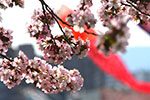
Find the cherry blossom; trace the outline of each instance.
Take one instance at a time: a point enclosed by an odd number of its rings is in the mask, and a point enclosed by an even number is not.
[[[5,55],[5,54],[7,51],[9,47],[11,47],[12,42],[12,38],[13,38],[11,34],[13,32],[11,30],[3,28],[4,27],[0,27],[0,53]]]
[[[130,35],[128,32],[129,28],[126,26],[126,22],[120,21],[118,22],[110,24],[113,26],[109,26],[111,30],[105,31],[107,32],[103,35],[101,35],[98,43],[98,47],[100,50],[101,51],[106,55],[109,55],[109,52],[115,53],[119,51],[123,53],[127,50],[124,48],[128,45],[128,41],[127,40],[129,39]]]
[[[51,15],[47,12],[46,11],[46,15],[47,19],[45,19],[45,17],[41,9],[37,9],[39,10],[35,10],[31,18],[32,19],[31,22],[32,23],[27,26],[28,29],[28,33],[29,32],[31,37],[36,37],[34,38],[39,39],[43,38],[41,39],[48,37],[50,37],[51,33],[51,30],[47,28],[49,27],[53,27],[53,26],[55,22]]]
[[[1,0],[0,3],[0,8],[6,9],[8,7],[13,7],[14,5],[17,6],[22,7],[23,9],[24,5],[24,0]]]
[[[39,50],[41,50],[43,54],[44,60],[35,56],[34,59],[30,59],[20,50],[18,57],[11,59],[5,55],[9,47],[11,47],[12,41],[12,32],[11,30],[0,27],[0,56],[4,58],[0,58],[0,78],[3,83],[10,89],[15,86],[20,84],[23,79],[25,79],[26,83],[31,83],[33,84],[44,92],[48,94],[61,92],[64,90],[68,90],[72,92],[79,90],[83,85],[83,79],[80,73],[77,69],[68,70],[61,65],[53,66],[46,62],[57,64],[61,64],[67,60],[71,60],[72,56],[75,54],[81,59],[86,56],[89,49],[89,40],[83,41],[80,37],[76,40],[73,35],[71,30],[68,28],[73,28],[73,30],[82,34],[83,32],[94,35],[98,37],[97,48],[106,55],[109,55],[110,52],[115,53],[119,51],[123,53],[127,50],[125,48],[128,44],[128,40],[130,36],[127,25],[128,20],[135,21],[142,24],[147,24],[150,20],[150,0],[100,0],[101,5],[98,11],[98,19],[96,19],[94,14],[92,13],[90,8],[94,5],[93,0],[80,0],[79,4],[75,10],[73,10],[67,17],[65,22],[56,14],[54,9],[53,9],[43,0],[37,0],[41,3],[42,9],[35,10],[31,18],[31,22],[27,26],[27,30],[31,37],[36,39],[39,46]],[[0,0],[0,8],[5,9],[9,7],[18,6],[24,8],[24,0]],[[100,20],[105,28],[106,26],[108,29],[104,34],[98,35],[99,34],[89,32],[90,29],[94,29],[96,24]],[[62,33],[61,35],[58,35],[52,31],[54,24],[57,24]],[[62,24],[66,25],[65,29]]]
[[[142,24],[147,24],[150,20],[150,16],[148,15],[150,12],[150,2],[146,0],[140,1],[141,0],[135,1],[131,1],[133,0],[127,2],[131,4],[135,7],[130,7],[129,10],[129,15],[131,15],[131,18],[136,21],[138,21]]]
[[[103,23],[104,26],[110,25],[111,24],[111,20],[115,20],[113,19],[120,20],[121,19],[122,20],[126,15],[127,17],[128,13],[127,10],[128,12],[128,7],[124,5],[123,6],[124,0],[107,0],[109,1],[105,0],[101,0],[102,4],[103,5],[99,8],[98,13],[99,18]]]
[[[112,19],[119,19],[124,17],[128,17],[127,16],[131,18],[132,20],[140,22],[142,24],[147,24],[147,23],[150,19],[150,15],[148,15],[150,12],[150,5],[149,1],[145,0],[142,1],[138,0],[101,0],[102,5],[98,11],[99,17],[101,21],[102,21],[104,26],[106,25],[106,26],[110,24],[111,24],[110,21]]]
[[[65,35],[56,35],[54,38],[55,41],[51,41],[53,40],[49,37],[45,39],[38,40],[38,42],[37,42],[40,46],[40,50],[43,51],[45,60],[46,60],[52,63],[59,64],[63,63],[64,61],[68,59],[69,60],[71,59],[74,53],[78,55],[77,56],[80,58],[82,58],[87,55],[89,43],[87,41],[85,42],[82,40],[81,39],[77,40],[74,39],[73,34],[72,36],[70,32],[66,27],[65,29],[66,37],[63,36]],[[67,41],[65,40],[66,38],[67,40]]]
[[[94,17],[94,14],[92,14],[90,9],[89,8],[89,4],[83,3],[84,0],[80,2],[82,3],[79,5],[77,10],[75,10],[70,14],[69,14],[67,19],[65,20],[67,20],[69,24],[73,25],[74,30],[78,32],[79,30],[80,33],[84,32],[85,25],[88,29],[90,28],[94,28],[97,21]],[[90,1],[92,0],[88,0],[86,1]]]
[[[0,69],[0,77],[1,81],[10,89],[16,85],[19,85],[24,78],[26,81],[26,83],[32,83],[37,87],[38,87],[43,91],[48,94],[62,92],[63,90],[67,90],[73,92],[74,92],[81,89],[80,88],[83,86],[83,81],[84,81],[78,70],[74,69],[75,70],[68,70],[62,66],[60,64],[57,68],[56,66],[53,67],[44,60],[40,59],[41,58],[36,57],[33,59],[28,59],[26,55],[21,51],[19,52],[19,56],[13,59],[15,60],[11,61],[7,60],[9,59],[1,59],[0,66],[2,66]]]
[[[80,0],[80,4],[84,4],[89,6],[90,7],[93,5],[92,0]]]
[[[47,19],[48,19],[48,23],[44,22],[46,21],[43,13],[42,10],[38,9],[38,11],[35,10],[33,16],[31,17],[32,19],[31,24],[28,25],[28,30],[30,34],[31,37],[35,37],[37,40],[37,44],[39,44],[39,49],[43,52],[45,60],[55,64],[60,64],[64,62],[66,60],[70,60],[75,52],[76,55],[80,57],[78,58],[83,58],[87,53],[88,49],[88,45],[90,45],[86,42],[88,41],[84,42],[83,40],[75,40],[71,32],[72,31],[65,27],[63,30],[64,34],[62,35],[52,35],[51,30],[48,29],[53,26],[55,22],[51,15],[48,13],[46,13]]]

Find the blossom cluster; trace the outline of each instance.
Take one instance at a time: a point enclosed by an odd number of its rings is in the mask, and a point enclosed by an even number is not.
[[[37,11],[35,10],[33,15],[32,18],[31,24],[27,27],[31,37],[35,37],[37,40],[37,44],[39,44],[39,48],[44,54],[44,59],[52,63],[59,64],[63,63],[64,61],[68,59],[70,60],[72,56],[74,53],[78,55],[76,56],[79,56],[79,58],[83,58],[87,53],[89,44],[88,44],[87,40],[85,43],[83,40],[79,39],[80,40],[75,40],[70,30],[67,28],[66,27],[63,29],[64,33],[63,35],[52,35],[50,28],[54,25],[55,22],[52,16],[47,12],[45,17],[43,13],[40,9]],[[46,22],[47,20],[47,24]]]
[[[71,30],[70,30],[66,28],[64,28],[64,32],[66,33],[66,37],[63,36],[65,35],[57,35],[54,37],[54,41],[52,41],[53,39],[49,37],[45,38],[47,39],[42,39],[37,42],[40,46],[40,50],[44,52],[44,58],[48,61],[52,63],[59,64],[63,63],[64,61],[68,59],[69,60],[71,59],[74,53],[80,58],[84,58],[82,57],[86,56],[88,49],[89,44],[88,41],[84,42],[84,41],[80,39],[76,40],[74,38],[72,34],[71,36]]]
[[[110,25],[111,24],[111,20],[117,19],[115,20],[121,20],[127,15],[128,7],[122,4],[126,1],[122,0],[101,0],[101,2],[102,6],[99,8],[98,13],[99,18],[103,23],[104,26]]]
[[[125,20],[126,19],[128,19],[136,21],[139,23],[139,22],[142,24],[147,24],[150,20],[150,15],[148,15],[150,12],[150,2],[146,0],[101,0],[101,3],[102,5],[98,11],[98,15],[100,20],[102,21],[103,25],[108,27],[110,29],[102,36],[100,36],[100,42],[99,46],[100,50],[106,54],[110,53],[108,52],[110,51],[114,53],[115,53],[118,51],[124,52],[125,50],[125,46],[129,44],[128,43],[127,41],[129,37],[128,29],[126,25],[121,22]],[[119,24],[114,25],[112,24],[117,23]]]
[[[114,24],[110,24],[113,25],[109,28],[111,29],[107,31],[104,35],[100,36],[100,38],[98,43],[98,47],[100,51],[101,51],[106,55],[110,54],[108,53],[110,52],[115,53],[119,51],[123,53],[127,50],[125,48],[128,44],[128,40],[130,36],[130,34],[128,32],[129,28],[127,27],[125,22],[121,21],[122,22],[117,22]]]
[[[93,6],[92,0],[80,0],[80,4],[88,5],[89,7]]]
[[[80,4],[77,9],[78,10],[75,10],[70,14],[68,16],[66,19],[66,20],[69,24],[73,25],[73,29],[76,31],[79,31],[80,33],[84,32],[85,25],[88,29],[90,28],[94,28],[97,21],[97,19],[95,19],[94,14],[93,15],[90,9],[90,5],[92,5],[92,1],[90,0],[81,0]]]
[[[0,27],[0,53],[5,55],[5,54],[10,46],[11,46],[12,42],[12,38],[13,38],[11,34],[13,32],[11,30],[3,28],[4,27]]]
[[[31,18],[31,22],[28,26],[27,29],[28,27],[28,32],[29,32],[31,37],[35,37],[37,39],[45,39],[46,37],[50,37],[51,33],[50,27],[54,27],[52,26],[56,23],[55,22],[52,16],[47,12],[46,11],[45,16],[43,13],[41,9],[37,9],[39,10],[34,10],[34,12]]]
[[[0,0],[0,8],[5,9],[8,7],[13,7],[14,5],[17,6],[22,7],[23,9],[24,5],[24,0]]]
[[[131,15],[131,18],[134,20],[138,21],[142,24],[147,24],[150,20],[150,15],[148,15],[150,12],[150,4],[149,0],[138,0],[136,1],[132,0],[127,2],[129,2],[129,3],[135,6],[135,7],[130,7],[129,10],[129,15]],[[134,8],[136,7],[136,9]]]
[[[68,70],[63,67],[63,66],[53,67],[44,60],[40,59],[41,58],[36,57],[33,59],[28,59],[26,55],[22,52],[20,50],[19,55],[19,56],[13,59],[15,60],[11,61],[10,61],[6,59],[1,59],[0,66],[1,66],[0,71],[0,78],[3,83],[10,89],[16,85],[19,85],[24,78],[26,81],[26,83],[32,83],[43,91],[48,94],[62,92],[63,90],[67,90],[73,92],[74,92],[81,89],[80,88],[83,86],[83,79],[78,70],[74,69],[75,70]]]
[[[113,19],[119,20],[125,18],[123,17],[128,17],[135,21],[140,22],[142,24],[148,24],[146,23],[150,21],[150,15],[148,15],[150,12],[150,2],[146,0],[101,0],[102,5],[98,11],[98,15],[100,19],[103,23],[104,26],[106,26],[112,23],[109,22]]]

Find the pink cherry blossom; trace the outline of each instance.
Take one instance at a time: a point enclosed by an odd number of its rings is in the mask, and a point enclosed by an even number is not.
[[[26,55],[21,51],[19,52],[19,56],[13,59],[15,60],[11,61],[10,61],[4,58],[5,59],[1,59],[0,66],[1,66],[0,71],[0,78],[3,83],[10,89],[16,85],[19,85],[24,78],[26,81],[26,83],[32,83],[43,91],[48,94],[61,92],[64,90],[69,90],[72,92],[74,92],[81,89],[80,88],[83,86],[83,79],[78,70],[74,69],[75,70],[68,70],[62,66],[61,65],[52,67],[50,64],[46,63],[46,61],[36,57],[33,59],[28,59]]]
[[[77,31],[81,32],[80,33],[84,32],[85,25],[87,28],[94,28],[97,21],[94,17],[94,13],[93,15],[91,11],[89,8],[89,4],[88,2],[92,1],[90,0],[84,0],[80,2],[82,3],[79,5],[77,10],[75,10],[70,14],[68,16],[66,20],[68,21],[68,23],[74,26],[74,30]]]
[[[17,6],[22,7],[23,9],[24,5],[24,0],[1,0],[0,3],[1,8],[5,8],[4,9],[8,7],[13,7],[14,5]]]
[[[126,26],[126,22],[120,21],[122,22],[116,22],[116,24],[112,25],[114,24],[110,24],[113,26],[108,26],[112,29],[110,30],[109,30],[103,35],[101,35],[99,40],[100,40],[98,44],[98,47],[100,50],[101,51],[106,55],[110,54],[108,53],[110,52],[115,53],[119,51],[123,53],[127,50],[124,48],[128,45],[128,41],[127,40],[129,39],[130,35],[128,32],[129,28]]]
[[[32,19],[31,22],[32,23],[27,26],[28,30],[28,32],[29,32],[31,37],[35,37],[37,39],[42,39],[48,37],[52,36],[51,35],[51,30],[48,29],[48,27],[53,27],[53,26],[55,22],[51,15],[47,12],[46,13],[47,20],[45,18],[45,17],[41,9],[37,9],[39,10],[35,10],[34,13],[31,18]],[[47,26],[47,24],[48,23],[49,26]],[[46,21],[49,21],[47,22],[46,24]]]
[[[12,34],[12,31],[10,30],[8,30],[2,27],[0,27],[0,53],[4,54],[4,56],[7,51],[9,47],[11,47],[12,42],[12,38],[13,38],[11,34]]]
[[[54,67],[45,61],[56,64],[61,64],[67,60],[71,60],[72,56],[75,54],[81,59],[86,56],[89,49],[89,43],[88,38],[85,42],[79,37],[78,41],[74,37],[71,30],[67,28],[67,27],[71,27],[74,31],[82,33],[84,32],[90,35],[89,29],[94,29],[97,21],[101,21],[103,26],[109,29],[105,33],[100,35],[96,34],[99,38],[98,37],[97,47],[100,51],[107,55],[111,52],[115,53],[119,51],[123,53],[127,50],[125,48],[128,44],[128,40],[130,36],[127,25],[128,19],[142,24],[148,24],[150,20],[150,0],[100,0],[100,6],[98,10],[98,19],[96,19],[94,14],[92,13],[91,8],[94,4],[93,0],[80,0],[79,4],[76,9],[72,11],[72,13],[67,16],[66,20],[67,22],[64,21],[56,14],[54,9],[51,9],[49,5],[43,0],[37,0],[41,3],[42,9],[35,10],[31,18],[31,22],[27,26],[28,32],[32,38],[36,39],[39,46],[39,50],[41,50],[43,54],[44,60],[35,56],[34,59],[29,59],[21,50],[18,56],[13,59],[9,59],[6,55],[8,48],[11,47],[12,41],[12,32],[11,30],[0,27],[0,55],[5,58],[0,58],[0,80],[10,89],[17,85],[19,85],[24,78],[27,83],[31,83],[33,84],[44,92],[48,94],[61,92],[65,90],[70,90],[68,91],[74,92],[80,89],[83,85],[83,79],[80,73],[77,69],[69,70],[60,65]],[[24,8],[24,0],[0,0],[0,8],[5,9],[9,7],[18,6]],[[57,24],[63,34],[61,35],[57,35],[52,31],[54,24]],[[66,25],[65,29],[62,24]],[[0,19],[1,22],[1,16]]]

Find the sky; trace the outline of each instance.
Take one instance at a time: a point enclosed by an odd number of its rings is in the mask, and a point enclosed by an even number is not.
[[[37,0],[25,0],[25,8],[23,9],[16,7],[2,11],[1,16],[3,17],[3,21],[2,25],[6,28],[12,29],[14,31],[13,33],[14,39],[13,37],[13,42],[12,47],[16,48],[19,46],[17,45],[28,44],[33,44],[33,45],[35,49],[37,54],[40,55],[41,55],[41,53],[38,49],[38,47],[36,44],[36,40],[32,38],[31,39],[28,32],[27,34],[27,30],[26,26],[28,21],[28,23],[30,22],[30,18],[34,10],[34,9],[39,8],[41,7],[40,2]],[[128,27],[129,25],[131,36],[129,40],[129,44],[127,48],[128,52],[131,51],[128,49],[132,48],[145,47],[150,47],[150,38],[146,32],[144,31],[132,22],[129,22]],[[59,9],[61,6],[63,4],[67,6],[72,9],[73,9],[78,5],[79,1],[80,0],[71,0],[71,3],[70,0],[45,0],[51,7],[52,8]],[[123,58],[131,70],[133,65],[134,64],[129,64],[130,61],[128,56],[126,56],[129,53],[124,54],[120,54]],[[92,9],[92,11],[96,14],[97,10],[98,9],[100,4],[99,1],[100,0],[95,0],[94,5],[94,6]],[[96,30],[100,30],[99,29],[102,31],[104,30],[99,23],[96,28]],[[58,28],[56,25],[56,29],[53,30],[53,33],[58,33]],[[146,53],[141,55],[146,55]],[[98,17],[96,15],[94,16]],[[134,61],[133,58],[132,61]],[[137,55],[139,55],[138,53]],[[149,63],[148,65],[150,65]]]
[[[150,48],[150,47],[141,47],[137,46],[139,47],[129,47],[127,48],[127,52],[125,54],[119,53],[119,54],[123,60],[124,62],[124,63],[129,70],[133,72],[136,71],[141,71],[139,70],[144,71],[150,71],[150,62],[149,57],[150,59],[150,52],[149,54]]]

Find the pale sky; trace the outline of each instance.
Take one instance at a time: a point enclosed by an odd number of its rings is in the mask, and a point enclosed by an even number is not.
[[[25,44],[33,44],[35,49],[37,53],[40,53],[38,49],[38,45],[37,47],[36,42],[34,39],[30,38],[29,34],[27,33],[26,24],[28,22],[30,22],[30,18],[32,14],[34,9],[39,8],[41,7],[40,2],[37,0],[25,0],[25,7],[26,8],[22,9],[18,7],[16,7],[9,9],[8,9],[2,12],[3,22],[3,26],[5,26],[5,27],[13,30],[13,37],[14,35],[12,47],[17,47],[18,45]],[[150,48],[150,37],[141,29],[133,23],[130,22],[128,25],[129,25],[130,29],[131,36],[129,40],[129,47],[140,46],[149,46]],[[68,7],[73,9],[74,8],[76,7],[79,1],[80,0],[44,0],[49,2],[47,2],[52,8],[59,9],[61,5],[61,4],[68,5]],[[99,4],[99,2],[100,1],[96,0],[97,2],[93,4],[95,5],[92,9],[96,14],[98,6]],[[58,29],[57,29],[53,31],[55,32],[53,33],[57,32]],[[100,30],[104,29],[100,27],[99,27]],[[98,29],[97,27],[96,29]]]

